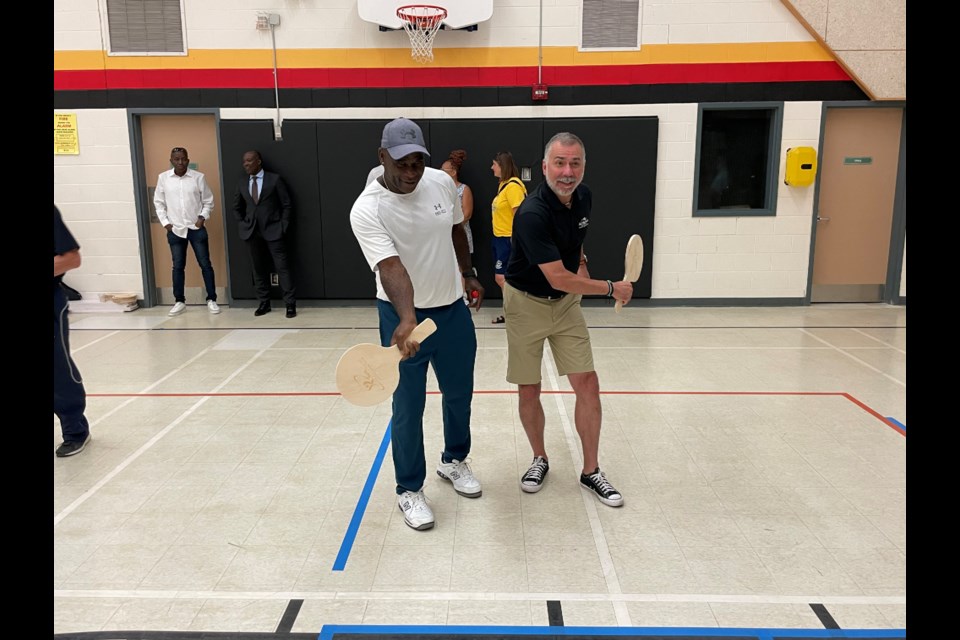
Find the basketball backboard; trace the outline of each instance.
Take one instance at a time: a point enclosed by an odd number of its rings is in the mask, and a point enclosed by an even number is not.
[[[442,23],[444,28],[455,29],[466,29],[488,20],[492,17],[493,9],[493,0],[423,0],[423,4],[440,6],[447,10],[447,16]],[[397,8],[417,3],[417,0],[358,0],[358,11],[361,19],[387,29],[402,29],[403,25],[397,14]]]

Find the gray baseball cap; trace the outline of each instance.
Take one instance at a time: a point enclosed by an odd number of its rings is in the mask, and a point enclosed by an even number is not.
[[[391,121],[384,127],[381,142],[381,147],[387,150],[389,154],[394,160],[398,160],[412,153],[419,152],[429,157],[429,153],[425,147],[425,142],[420,126],[411,120],[401,117]]]

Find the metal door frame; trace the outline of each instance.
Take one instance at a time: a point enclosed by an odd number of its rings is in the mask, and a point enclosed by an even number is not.
[[[141,117],[145,115],[214,115],[218,163],[222,166],[220,138],[220,108],[183,108],[179,109],[155,108],[127,108],[127,113],[131,160],[133,173],[134,200],[138,230],[143,290],[143,308],[155,307],[159,302],[156,287],[155,273],[153,263],[153,254],[149,203],[146,202],[147,182],[142,135]],[[229,273],[227,273],[224,290],[228,305],[232,300],[229,284]],[[229,248],[225,241],[225,259],[227,271],[229,272]],[[221,183],[221,193],[225,192]],[[224,178],[221,170],[221,182]],[[222,217],[221,224],[225,224]]]

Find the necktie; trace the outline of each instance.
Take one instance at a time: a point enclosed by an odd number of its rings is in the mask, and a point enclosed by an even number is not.
[[[258,195],[257,177],[254,175],[253,179],[251,191],[251,196],[254,203],[258,203],[259,193]]]

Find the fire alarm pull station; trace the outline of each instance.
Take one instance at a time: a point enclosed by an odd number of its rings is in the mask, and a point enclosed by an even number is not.
[[[538,83],[533,85],[532,90],[532,99],[535,101],[546,101],[548,98],[548,89],[547,85],[542,83]]]

